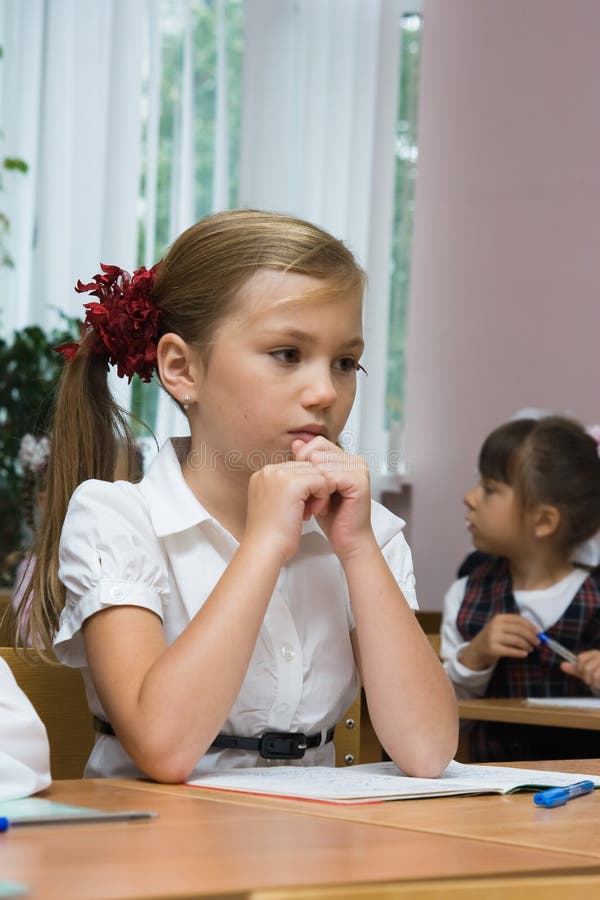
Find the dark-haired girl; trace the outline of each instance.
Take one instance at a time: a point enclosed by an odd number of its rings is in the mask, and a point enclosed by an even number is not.
[[[578,423],[564,417],[513,420],[492,432],[483,444],[479,459],[480,482],[465,496],[467,522],[476,549],[492,557],[452,585],[445,598],[441,650],[447,672],[459,698],[492,697],[587,697],[600,693],[600,571],[573,562],[573,550],[600,529],[600,462],[598,441]],[[600,755],[600,732],[490,723],[478,723],[471,732],[471,757],[477,761],[595,757]],[[539,633],[545,633],[576,655],[576,663],[566,662],[541,641]]]

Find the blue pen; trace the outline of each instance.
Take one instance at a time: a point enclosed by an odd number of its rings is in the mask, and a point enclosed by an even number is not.
[[[10,824],[8,818],[0,816],[0,833],[4,832],[9,828]]]
[[[534,794],[533,800],[536,805],[552,808],[566,804],[570,800],[576,797],[592,792],[595,787],[593,781],[586,780],[562,787],[553,788]]]
[[[541,642],[547,645],[555,653],[567,661],[573,663],[577,662],[577,656],[561,644],[553,639],[548,637],[543,631],[537,635]]]

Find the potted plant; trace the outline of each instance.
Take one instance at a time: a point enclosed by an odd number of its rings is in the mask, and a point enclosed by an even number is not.
[[[18,457],[22,438],[28,433],[39,438],[47,432],[53,397],[64,359],[52,349],[69,340],[77,339],[80,327],[76,321],[65,317],[64,327],[46,332],[37,325],[28,326],[14,333],[10,340],[0,339],[0,562],[4,563],[14,552],[25,548],[31,537],[24,523],[23,504],[24,471]],[[0,576],[0,585],[5,586],[12,585],[13,566],[4,564]]]

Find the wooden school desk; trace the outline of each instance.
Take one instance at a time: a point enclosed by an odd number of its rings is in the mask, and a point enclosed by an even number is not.
[[[600,730],[600,709],[552,706],[538,706],[521,699],[489,698],[459,701],[458,706],[460,719],[494,721],[499,722],[581,729]]]
[[[478,899],[579,900],[600,896],[600,796],[584,796],[552,811],[535,807],[530,794],[411,800],[360,806],[337,806],[122,780],[57,781],[43,796],[60,801],[105,809],[145,809],[159,812],[159,818],[147,821],[14,828],[0,836],[0,878],[28,884],[36,900],[216,897],[243,900],[316,900],[326,898],[383,900],[392,896],[415,900]],[[560,763],[561,770],[600,773],[600,761]]]

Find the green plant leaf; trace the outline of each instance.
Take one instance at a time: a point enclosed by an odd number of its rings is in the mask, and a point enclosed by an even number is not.
[[[7,170],[15,171],[19,171],[25,173],[28,171],[28,167],[27,163],[23,160],[19,158],[13,157],[5,157],[3,163],[3,167]]]

